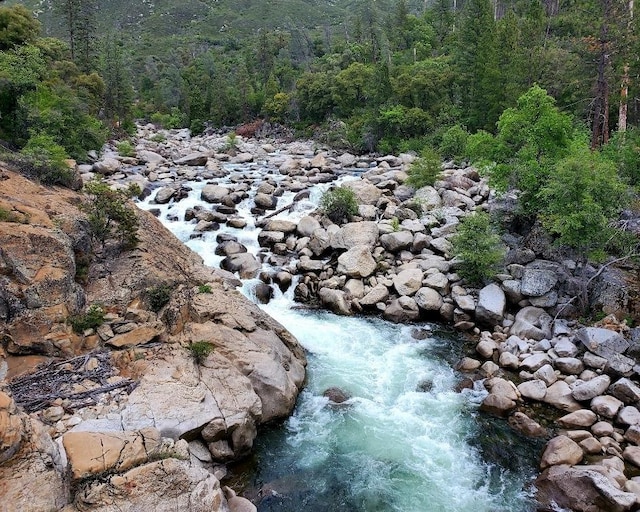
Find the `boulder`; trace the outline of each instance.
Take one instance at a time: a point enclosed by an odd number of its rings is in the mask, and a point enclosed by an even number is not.
[[[530,339],[539,340],[551,338],[551,318],[543,309],[530,306],[527,306],[520,310],[516,315],[515,321],[510,332],[512,334],[524,339],[528,338]]]
[[[343,186],[352,190],[356,197],[358,204],[362,204],[375,205],[382,195],[382,191],[368,181],[360,179],[349,181],[343,184]]]
[[[165,158],[159,154],[155,152],[147,150],[137,150],[136,155],[139,160],[146,163],[153,164],[160,164],[165,162]]]
[[[297,232],[299,236],[304,237],[310,237],[317,229],[321,229],[321,226],[318,220],[313,217],[309,216],[304,216],[298,221],[297,228]]]
[[[480,290],[479,295],[478,302],[476,306],[476,321],[484,324],[495,325],[501,322],[504,316],[506,305],[506,298],[502,289],[493,283],[486,286]]]
[[[516,402],[507,396],[491,393],[486,396],[481,405],[480,410],[499,417],[507,417],[510,411],[515,408]]]
[[[401,271],[393,277],[393,283],[395,288],[399,295],[405,295],[410,296],[416,293],[421,287],[423,274],[422,270],[413,268],[411,269],[406,269]]]
[[[627,378],[622,378],[612,384],[609,391],[611,395],[621,400],[626,404],[632,404],[640,401],[640,387],[635,383]]]
[[[282,219],[271,219],[266,222],[263,229],[266,231],[277,232],[281,232],[285,234],[294,233],[298,226],[295,222],[290,221]]]
[[[230,194],[230,190],[226,187],[218,185],[205,185],[201,192],[201,199],[206,202],[211,203],[220,203],[224,198]]]
[[[558,281],[558,277],[556,273],[551,270],[526,267],[521,282],[521,293],[526,296],[539,297],[544,295],[551,291]]]
[[[547,430],[535,421],[522,412],[516,411],[509,417],[508,422],[511,427],[522,434],[528,437],[546,437],[548,434]]]
[[[640,411],[636,407],[632,406],[625,406],[619,410],[617,417],[617,421],[621,424],[626,426],[635,425],[640,425]]]
[[[572,396],[572,391],[569,385],[564,381],[558,381],[546,388],[548,389],[543,401],[561,410],[572,412],[581,409],[580,405]]]
[[[557,358],[554,362],[554,366],[562,373],[566,375],[579,375],[584,369],[584,364],[580,359],[576,358]]]
[[[171,199],[177,192],[174,187],[161,187],[157,192],[154,198],[154,202],[157,204],[164,204],[168,203]]]
[[[374,306],[378,303],[385,302],[389,296],[389,292],[387,287],[381,284],[378,284],[370,290],[363,298],[359,300],[360,306]]]
[[[566,465],[557,465],[549,468],[540,475],[535,482],[537,493],[536,498],[540,506],[550,510],[560,508],[580,512],[623,512],[631,510],[637,500],[635,494],[622,491],[614,482],[602,474],[592,469],[584,469],[579,466],[573,467]]]
[[[339,256],[338,261],[337,272],[351,277],[362,278],[367,277],[374,273],[377,266],[376,261],[374,260],[369,247],[365,245],[359,245],[352,248]]]
[[[261,267],[260,263],[253,254],[248,253],[238,253],[227,256],[221,261],[220,266],[221,268],[230,272],[237,272],[242,279],[252,278],[256,276]]]
[[[410,231],[404,230],[400,230],[400,231],[384,234],[380,236],[380,243],[387,251],[395,253],[409,248],[412,246],[414,239],[414,235]]]
[[[543,470],[551,466],[566,464],[571,465],[578,464],[582,459],[584,454],[579,445],[568,437],[562,435],[551,439],[547,444],[541,458],[540,467]]]
[[[115,173],[119,170],[121,166],[121,162],[114,158],[106,157],[101,160],[97,162],[93,165],[93,172],[107,176]]]
[[[414,298],[418,306],[422,309],[426,311],[439,311],[443,304],[443,300],[441,295],[437,291],[427,287],[421,287],[415,294]]]
[[[106,343],[111,346],[118,348],[128,348],[146,344],[154,340],[164,332],[164,328],[160,322],[156,325],[146,325],[138,326],[131,330],[125,333],[116,335],[108,340]]]
[[[547,387],[545,383],[541,380],[534,379],[536,380],[526,381],[518,385],[518,390],[522,396],[530,399],[539,401],[543,400],[547,392]]]
[[[366,221],[358,222],[344,224],[339,230],[332,234],[330,244],[333,249],[349,249],[355,246],[364,245],[373,250],[378,240],[379,231],[378,226],[375,222]]]
[[[202,166],[206,165],[208,160],[208,155],[205,153],[195,152],[189,154],[174,161],[175,165],[194,166]]]
[[[350,315],[352,314],[350,301],[347,299],[344,291],[323,287],[318,291],[318,295],[323,306],[340,315]]]
[[[602,395],[594,398],[591,402],[590,406],[592,411],[593,411],[597,414],[606,418],[614,418],[623,405],[621,401],[614,397],[607,395]]]
[[[608,360],[612,358],[616,355],[623,354],[630,346],[629,342],[622,336],[616,332],[608,329],[593,327],[587,327],[581,329],[576,332],[575,338],[579,341],[591,352]]]
[[[308,243],[308,248],[312,251],[315,256],[319,256],[325,252],[330,246],[331,237],[327,230],[321,228],[313,231]]]
[[[421,188],[417,190],[414,196],[415,200],[419,202],[423,207],[425,211],[436,209],[442,207],[442,199],[439,193],[434,187],[430,186],[426,186]]]
[[[393,300],[388,304],[383,313],[383,317],[388,320],[395,323],[401,323],[414,321],[418,319],[420,314],[418,306],[413,298],[406,296],[401,296],[400,298]]]
[[[547,364],[552,363],[547,354],[543,353],[537,353],[527,357],[521,362],[520,367],[522,369],[529,372],[534,372]]]
[[[573,388],[572,395],[577,401],[585,401],[593,399],[595,397],[603,394],[609,386],[610,382],[610,378],[606,375],[602,375],[577,385]]]
[[[590,410],[582,409],[568,414],[562,417],[557,420],[560,426],[570,429],[579,428],[588,428],[596,422],[597,418],[596,414]]]

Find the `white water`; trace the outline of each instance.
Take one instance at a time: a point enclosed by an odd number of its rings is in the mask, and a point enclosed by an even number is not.
[[[324,312],[313,312],[294,309],[290,296],[279,294],[264,309],[292,332],[309,353],[308,381],[293,415],[283,427],[262,435],[257,442],[257,463],[253,483],[256,490],[263,486],[259,511],[468,512],[520,512],[533,509],[523,490],[528,476],[519,471],[513,472],[487,464],[470,441],[478,432],[472,395],[455,393],[456,375],[441,355],[450,341],[435,336],[419,341],[411,336],[412,327],[395,325],[381,320],[355,317],[340,317]],[[148,200],[140,204],[143,209],[160,208],[162,222],[210,265],[217,266],[222,258],[214,254],[216,232],[208,233],[199,239],[189,239],[195,224],[182,221],[186,209],[198,204],[203,183],[187,183],[193,189],[189,197],[176,204],[154,205]],[[249,200],[239,204],[239,211],[250,223],[244,230],[223,229],[233,234],[254,254],[258,253],[257,231],[248,210]],[[332,407],[321,394],[329,387],[339,387],[352,397],[345,405]],[[298,218],[314,207],[312,200],[292,215]],[[428,392],[417,391],[425,381],[433,384]],[[280,198],[280,205],[289,204],[292,193]],[[242,290],[250,297],[252,285],[249,280]],[[168,221],[173,216],[181,220]]]

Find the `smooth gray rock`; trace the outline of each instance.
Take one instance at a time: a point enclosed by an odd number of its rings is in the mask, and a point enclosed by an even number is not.
[[[575,357],[578,352],[578,348],[572,342],[565,338],[563,338],[554,345],[554,349],[556,353],[559,357]]]
[[[402,250],[410,248],[414,240],[414,235],[410,231],[404,230],[380,235],[380,243],[388,252],[398,252]]]
[[[318,220],[313,217],[309,216],[305,216],[300,219],[297,226],[297,233],[302,237],[311,237],[314,232],[318,229],[321,229],[321,226]]]
[[[572,397],[570,385],[563,381],[558,381],[547,388],[547,393],[543,401],[561,410],[572,412],[581,409],[580,404]]]
[[[208,158],[208,154],[195,152],[178,159],[173,162],[177,165],[196,166],[203,166],[207,164]]]
[[[370,292],[366,294],[363,298],[359,300],[360,306],[375,306],[377,303],[384,302],[389,298],[389,292],[387,287],[381,284],[377,284],[376,286],[372,288]]]
[[[379,234],[378,226],[375,222],[367,221],[357,222],[344,224],[339,230],[332,234],[330,244],[333,249],[349,249],[357,245],[366,245],[372,250],[377,243]]]
[[[559,425],[565,428],[588,428],[596,422],[597,418],[596,414],[592,411],[587,409],[582,409],[568,414],[558,419]]]
[[[544,381],[540,380],[532,380],[521,383],[518,387],[518,390],[522,396],[530,399],[539,401],[543,400],[547,392],[547,387]]]
[[[546,364],[534,372],[534,378],[539,379],[545,382],[547,386],[549,386],[554,383],[558,380],[558,376],[553,368],[550,364]]]
[[[205,185],[202,190],[201,195],[201,199],[209,203],[219,203],[224,198],[230,194],[230,189],[219,185]]]
[[[604,393],[609,386],[610,382],[610,378],[606,375],[602,375],[590,380],[577,385],[573,388],[572,395],[577,401],[585,401],[590,400]]]
[[[618,422],[624,425],[640,425],[640,412],[636,407],[632,406],[625,406],[619,410],[617,417]]]
[[[403,296],[390,302],[383,312],[383,317],[386,319],[395,323],[403,323],[417,320],[420,314],[418,306],[413,298],[407,296]]]
[[[534,372],[543,366],[551,363],[551,361],[547,354],[541,353],[539,354],[534,354],[529,356],[520,363],[520,368],[526,371]]]
[[[536,340],[540,340],[551,337],[551,317],[542,309],[531,306],[527,306],[519,311],[516,315],[515,321],[511,329],[510,333],[521,338],[527,338]]]
[[[172,187],[161,187],[157,192],[154,198],[154,202],[158,204],[167,204],[176,193],[176,189]]]
[[[504,316],[506,305],[506,298],[502,289],[493,283],[486,286],[480,290],[478,301],[476,308],[476,320],[481,323],[495,325],[501,322]]]
[[[623,406],[622,402],[616,398],[608,395],[603,395],[594,398],[591,402],[590,406],[592,411],[601,416],[608,418],[614,418]]]
[[[553,363],[556,369],[560,370],[563,374],[570,375],[578,375],[584,370],[584,366],[583,362],[579,359],[575,358],[557,358]]]
[[[609,392],[612,395],[621,400],[626,404],[632,404],[640,401],[640,387],[635,383],[627,378],[622,378],[611,385]]]
[[[421,287],[416,293],[414,297],[416,302],[420,308],[426,311],[439,311],[443,304],[443,300],[441,295],[435,290],[427,287]]]
[[[339,315],[351,315],[351,303],[347,300],[345,291],[327,288],[321,288],[318,293],[320,300],[323,305]]]

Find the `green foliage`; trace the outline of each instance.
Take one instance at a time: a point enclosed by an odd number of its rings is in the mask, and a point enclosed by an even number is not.
[[[81,334],[88,329],[94,329],[100,326],[104,321],[105,312],[101,306],[97,304],[92,304],[89,308],[86,313],[72,316],[68,319],[75,333]]]
[[[475,159],[493,161],[497,164],[489,171],[490,183],[499,190],[506,190],[511,187],[521,191],[520,205],[524,213],[529,214],[535,213],[540,209],[539,192],[546,184],[557,161],[569,154],[574,138],[574,130],[570,116],[560,111],[555,105],[555,100],[544,90],[536,85],[519,98],[517,107],[506,109],[502,114],[498,122],[498,132],[495,138],[490,138],[487,134],[481,133],[468,137],[467,150]]]
[[[474,284],[480,284],[484,281],[493,277],[497,271],[498,265],[504,257],[504,250],[499,237],[495,232],[491,224],[489,215],[484,212],[477,212],[463,218],[458,226],[456,234],[451,240],[453,248],[453,254],[461,260],[458,272],[463,278]]]
[[[197,364],[203,364],[207,358],[211,353],[214,349],[213,345],[206,341],[196,341],[187,346],[191,354]]]
[[[322,196],[320,200],[320,206],[326,215],[335,223],[341,223],[348,219],[349,217],[358,213],[358,203],[354,192],[350,189],[344,186],[340,186],[333,189],[326,191]]]
[[[170,300],[173,289],[170,285],[159,285],[146,290],[146,296],[150,309],[156,313],[160,311]]]
[[[624,132],[616,132],[608,143],[601,150],[603,155],[615,164],[621,177],[626,180],[629,184],[637,188],[640,187],[640,129],[634,128]]]
[[[117,143],[116,147],[119,155],[125,157],[131,157],[135,156],[135,149],[129,140],[124,140]]]
[[[390,224],[393,231],[394,232],[396,232],[400,230],[400,222],[398,218],[397,217],[393,217]]]
[[[212,289],[211,285],[207,284],[200,284],[198,288],[198,292],[201,293],[209,294],[212,293]]]
[[[463,160],[466,155],[466,150],[469,137],[469,133],[464,128],[459,125],[453,125],[443,135],[438,149],[443,158],[452,160],[455,162],[459,162]]]
[[[614,234],[611,223],[628,202],[628,194],[625,186],[618,177],[615,165],[603,158],[600,154],[592,152],[585,146],[583,149],[560,161],[539,194],[544,206],[541,215],[543,226],[558,237],[557,243],[577,249],[585,254],[595,251],[602,251]]]
[[[135,207],[129,203],[130,191],[126,190],[112,190],[107,183],[99,180],[93,180],[85,185],[84,190],[89,199],[83,203],[82,208],[87,214],[93,237],[103,245],[112,238],[125,249],[132,249],[138,244],[138,219],[135,212]]]
[[[153,142],[160,143],[166,141],[166,135],[163,133],[156,133],[149,139]]]
[[[5,51],[27,43],[33,42],[39,34],[40,28],[40,23],[35,19],[30,11],[22,5],[17,5],[10,7],[0,7],[0,51]]]
[[[68,156],[63,147],[57,144],[51,136],[43,134],[39,134],[31,137],[25,146],[22,151],[22,170],[29,168],[27,174],[46,185],[55,185],[70,186],[74,184],[75,178],[75,174],[67,162]]]
[[[177,107],[172,108],[170,113],[166,113],[156,112],[151,115],[150,119],[152,123],[159,127],[167,129],[183,128],[186,122],[184,114],[180,112],[180,111]]]
[[[412,163],[408,171],[408,178],[406,183],[412,187],[418,189],[427,186],[431,186],[435,183],[442,171],[442,161],[440,155],[430,147],[427,147],[422,150],[421,156]]]
[[[20,223],[21,220],[19,216],[12,212],[2,207],[0,207],[0,222],[7,222]]]

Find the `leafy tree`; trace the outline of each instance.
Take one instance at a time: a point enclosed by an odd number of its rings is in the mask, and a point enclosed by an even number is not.
[[[462,219],[457,228],[457,232],[451,240],[453,248],[453,254],[461,260],[457,272],[465,279],[474,284],[480,284],[486,280],[491,278],[496,274],[498,267],[504,256],[504,248],[499,237],[492,226],[489,215],[485,212],[478,211]]]
[[[117,128],[121,126],[126,127],[131,121],[131,111],[134,97],[134,93],[128,68],[125,64],[124,52],[122,48],[116,41],[109,37],[102,42],[100,65],[105,87],[104,106],[106,117],[111,121],[112,127]]]
[[[28,9],[21,5],[17,5],[10,7],[0,7],[0,51],[4,51],[29,43],[33,43],[38,36],[40,31],[40,23],[36,20]]]
[[[422,150],[421,156],[412,163],[408,171],[408,175],[407,184],[417,189],[427,186],[432,186],[440,175],[442,171],[441,158],[436,151],[431,148],[427,147]]]
[[[554,165],[557,161],[568,155],[574,136],[574,131],[571,118],[556,107],[555,102],[545,91],[536,85],[518,99],[517,107],[506,109],[500,116],[497,135],[491,140],[484,135],[480,137],[470,137],[468,145],[475,144],[475,156],[494,161],[498,164],[490,170],[490,178],[493,185],[502,190],[512,187],[521,191],[520,201],[523,211],[528,214],[536,212],[539,206],[538,193],[548,180]]]
[[[56,14],[61,18],[66,31],[69,43],[71,55],[71,59],[78,64],[81,69],[88,71],[91,69],[94,55],[94,41],[97,28],[96,19],[97,4],[96,0],[60,0],[54,4]]]
[[[340,186],[333,189],[326,191],[322,196],[320,200],[320,206],[324,212],[333,222],[338,223],[345,221],[350,216],[358,214],[358,203],[354,192],[350,189],[344,186]]]
[[[346,115],[350,114],[357,108],[374,96],[374,88],[373,79],[375,71],[372,66],[359,63],[354,63],[336,75],[333,87],[333,98],[340,112]]]
[[[610,237],[614,236],[611,224],[628,201],[627,188],[618,177],[615,165],[597,153],[593,153],[585,146],[557,163],[553,172],[539,194],[544,205],[541,215],[543,226],[558,237],[558,243],[574,248],[585,254],[604,249]]]

